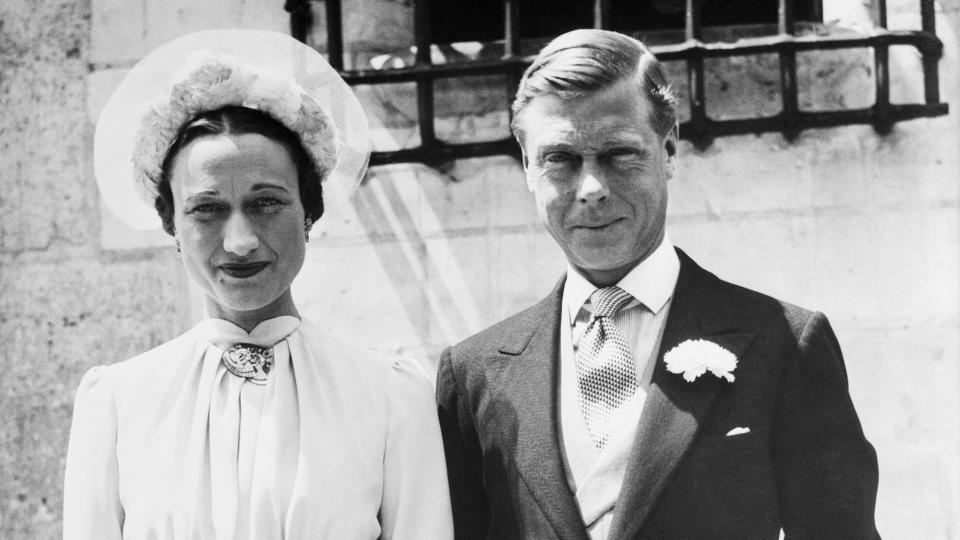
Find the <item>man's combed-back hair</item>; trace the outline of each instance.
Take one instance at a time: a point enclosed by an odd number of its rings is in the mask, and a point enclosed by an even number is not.
[[[518,138],[523,134],[518,120],[523,109],[536,96],[555,95],[563,99],[579,97],[587,93],[606,88],[622,80],[635,79],[652,106],[652,126],[661,137],[666,135],[675,124],[677,99],[666,78],[661,64],[647,47],[636,39],[612,31],[585,29],[565,33],[550,42],[523,74],[512,108],[513,116],[512,129]]]

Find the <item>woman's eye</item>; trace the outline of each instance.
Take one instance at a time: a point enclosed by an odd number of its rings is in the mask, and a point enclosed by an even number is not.
[[[201,218],[208,218],[213,216],[220,212],[224,209],[222,205],[214,203],[203,203],[193,207],[189,210],[188,214],[194,215]]]
[[[252,201],[251,207],[256,210],[266,212],[270,212],[277,211],[285,205],[284,201],[271,197],[262,197],[264,198],[259,198]]]
[[[279,200],[271,198],[262,198],[255,201],[254,205],[258,207],[268,207],[278,205],[282,203]]]

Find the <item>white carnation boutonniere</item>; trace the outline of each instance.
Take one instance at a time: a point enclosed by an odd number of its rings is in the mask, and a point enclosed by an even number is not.
[[[671,349],[664,355],[667,370],[672,373],[681,374],[687,382],[693,382],[700,376],[709,371],[717,377],[732,383],[735,379],[733,372],[737,365],[737,358],[732,352],[713,342],[701,339],[695,339],[685,341]]]

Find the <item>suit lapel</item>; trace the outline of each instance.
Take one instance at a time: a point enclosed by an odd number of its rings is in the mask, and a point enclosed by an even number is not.
[[[699,267],[681,251],[677,250],[681,260],[681,267],[652,380],[637,430],[617,504],[609,538],[632,538],[636,536],[670,477],[692,442],[723,385],[727,383],[707,373],[692,383],[686,382],[681,375],[668,373],[663,360],[664,353],[687,339],[707,339],[731,351],[739,358],[752,340],[753,335],[733,333],[733,315],[727,312],[728,306],[718,298],[717,278]]]
[[[558,347],[561,316],[562,279],[551,295],[536,306],[505,340],[499,353],[517,357],[511,364],[511,392],[515,401],[518,424],[521,428],[517,434],[516,463],[520,477],[559,537],[588,539],[575,498],[568,485],[559,440],[557,404],[558,374]]]

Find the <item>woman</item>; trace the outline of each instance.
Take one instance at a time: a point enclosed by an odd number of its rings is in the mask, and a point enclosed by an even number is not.
[[[413,362],[380,357],[301,320],[289,288],[302,265],[311,226],[324,213],[324,186],[350,191],[366,168],[367,146],[364,116],[350,90],[316,52],[281,34],[245,31],[213,31],[189,35],[156,50],[135,67],[102,112],[95,142],[96,174],[106,200],[138,225],[147,209],[130,212],[134,182],[155,208],[165,231],[173,236],[188,274],[202,289],[208,317],[183,335],[128,361],[90,369],[77,393],[66,471],[64,530],[67,539],[451,538],[452,534],[444,460],[429,381]],[[149,95],[166,86],[152,102]],[[189,53],[207,49],[199,58]]]

